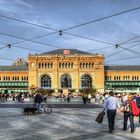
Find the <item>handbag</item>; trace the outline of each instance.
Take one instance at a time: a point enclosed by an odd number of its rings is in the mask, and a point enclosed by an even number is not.
[[[133,116],[139,116],[140,115],[140,111],[135,101],[131,101],[132,108],[132,112]]]
[[[104,119],[105,112],[100,112],[97,116],[95,120],[96,122],[101,123],[103,122],[103,117]]]

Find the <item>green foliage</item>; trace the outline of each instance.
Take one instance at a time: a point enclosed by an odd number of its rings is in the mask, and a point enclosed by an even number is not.
[[[69,90],[71,93],[76,91],[74,90],[76,89],[69,89]]]
[[[62,89],[58,89],[58,92],[63,93],[63,90]]]
[[[87,88],[80,91],[84,94],[88,94],[86,95],[91,94],[92,97],[95,97],[95,93],[98,91],[92,87],[89,87],[91,88]]]

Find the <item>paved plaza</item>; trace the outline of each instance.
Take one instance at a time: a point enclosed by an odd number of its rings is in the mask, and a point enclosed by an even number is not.
[[[139,140],[140,138],[140,124],[138,124],[138,121],[136,117],[135,119],[136,127],[137,127],[135,132],[134,134],[130,133],[130,128],[129,130],[125,132],[121,130],[122,128],[122,115],[120,112],[117,116],[116,123],[116,129],[113,134],[108,133],[108,128],[106,115],[103,124],[98,124],[94,121],[96,117],[98,112],[102,109],[96,108],[53,108],[53,110],[52,114],[46,115],[48,114],[27,115],[23,115],[22,113],[22,109],[18,108],[0,108],[0,140],[92,140],[96,139],[97,140],[111,140],[109,139],[118,140]]]

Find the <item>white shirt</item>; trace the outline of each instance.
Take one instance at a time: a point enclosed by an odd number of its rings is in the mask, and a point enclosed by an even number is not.
[[[115,109],[120,108],[120,104],[118,99],[115,97],[112,96],[108,97],[105,101],[103,105],[103,111],[107,110],[105,109],[110,110],[117,110]]]

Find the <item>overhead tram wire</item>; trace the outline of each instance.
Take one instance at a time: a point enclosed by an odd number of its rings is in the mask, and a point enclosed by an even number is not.
[[[114,17],[115,16],[116,16],[130,12],[140,9],[140,7],[138,7],[128,10],[124,11],[114,14],[112,14],[112,15],[101,18],[94,20],[84,23],[71,27],[61,30],[63,31],[72,30],[70,29],[78,28],[85,25],[93,23],[99,21]],[[57,31],[53,33],[56,33],[60,31],[59,29],[59,31],[55,29],[45,26],[32,23],[25,21],[10,17],[4,15],[0,15],[0,17],[1,17],[13,20],[20,22],[21,22],[31,25],[38,27],[39,27],[51,30],[55,31]],[[78,37],[82,37],[83,36],[75,35]],[[87,38],[84,37],[82,38],[89,39],[86,37]],[[72,35],[71,32],[70,34]],[[30,41],[32,41],[31,39]]]
[[[122,50],[121,50],[110,55],[106,57],[107,59],[120,53],[126,50],[124,49]],[[131,48],[132,48],[138,45],[140,45],[140,43],[139,43],[137,44],[136,44],[132,46],[128,47]],[[121,49],[122,49],[122,48],[121,47]]]
[[[140,6],[132,9],[127,10],[114,14],[113,14],[109,16],[107,16],[97,19],[87,22],[81,24],[71,27],[61,30],[63,31],[67,31],[75,28],[79,28],[79,27],[83,26],[97,22],[103,20],[114,17],[115,16],[122,15],[123,14],[137,10],[139,10],[140,8]]]
[[[137,52],[132,50],[128,48],[123,47],[119,45],[118,47],[124,49],[124,50],[135,54],[138,55],[140,54],[140,52]]]
[[[63,31],[63,32],[68,30],[76,28],[89,24],[91,24],[91,23],[103,20],[116,16],[126,13],[136,10],[140,9],[140,7],[136,7],[138,8],[135,8],[128,10],[118,13],[108,16],[101,18],[88,22],[81,24],[71,27],[67,28],[62,30],[61,31]],[[25,21],[10,17],[2,15],[0,15],[0,17],[6,18],[20,22],[21,22],[31,25],[38,27],[39,27],[55,31],[57,32],[52,33],[49,34],[49,35],[57,33],[59,31],[60,31],[60,30],[57,30],[46,26],[36,24]],[[102,41],[95,39],[89,38],[74,34],[65,32],[67,34],[79,37],[83,37],[82,38],[91,40],[100,42],[101,43],[112,44],[104,41]],[[42,37],[45,35],[41,36]],[[45,36],[47,36],[46,34]],[[35,39],[37,39],[36,37]]]
[[[135,43],[140,42],[140,40],[136,40],[138,41],[135,41],[127,43],[127,44],[131,44]]]
[[[121,50],[110,55],[106,57],[107,59],[120,53],[129,49],[124,49],[123,47],[123,50]],[[140,54],[137,52],[135,52],[131,50],[128,51],[131,52],[132,52],[138,55]],[[134,45],[129,48],[132,48],[140,44],[140,43],[135,45]],[[122,49],[121,46],[120,48]]]
[[[26,24],[31,25],[42,28],[51,30],[55,31],[59,31],[58,30],[45,26],[33,23],[26,21],[15,18],[3,15],[0,14],[0,18],[1,17],[12,20],[19,22],[25,23]]]
[[[119,45],[125,44],[140,37],[140,36],[136,36],[136,37],[129,39],[123,42],[117,44],[119,48]],[[122,50],[121,50],[110,55],[105,58],[109,58],[118,54],[126,50],[124,49]],[[140,44],[140,43],[133,45],[129,47],[129,49],[134,47]]]
[[[21,37],[18,37],[16,36],[3,33],[0,33],[1,35],[8,36],[14,38],[20,39],[26,41],[32,42],[38,44],[48,46],[59,49],[61,48],[59,47],[45,43],[40,42],[31,40],[30,39],[26,39]]]
[[[130,41],[135,40],[135,39],[140,37],[140,36],[138,36],[133,38],[132,38],[117,44],[119,47],[120,43],[121,45]],[[106,57],[107,58],[114,56],[117,54],[121,53],[121,52],[125,51],[124,48],[123,50],[116,52]],[[140,44],[139,42],[138,44],[136,44],[128,48],[132,48]]]
[[[41,38],[47,36],[54,34],[54,31],[53,33],[41,35],[30,39],[28,40],[30,41]],[[25,42],[25,39],[24,41],[16,42],[17,43],[12,43],[12,45],[15,45],[20,44]],[[51,45],[50,43],[49,45]],[[55,31],[55,33],[56,33],[56,32]],[[58,48],[59,48],[59,47],[58,46]]]
[[[28,50],[36,52],[39,52],[44,53],[42,51],[28,48],[17,46],[12,45],[10,44],[6,44],[5,42],[1,41],[0,42],[4,43],[4,44],[5,46],[0,48],[0,49],[7,48],[7,47],[10,48],[12,47],[21,49]]]
[[[130,39],[126,41],[119,43],[117,44],[120,45],[121,45],[129,42],[138,38],[140,38],[140,36],[136,36],[136,37]]]
[[[114,44],[104,41],[102,41],[100,40],[87,37],[75,34],[66,32],[63,32],[69,35],[71,35],[77,37],[83,38],[88,40],[95,41],[101,43],[107,44],[110,45],[114,45]]]

